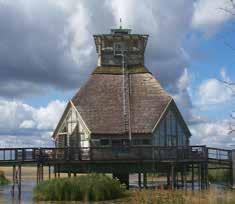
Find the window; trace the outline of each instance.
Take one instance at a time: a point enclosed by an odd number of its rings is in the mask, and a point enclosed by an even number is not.
[[[101,147],[102,146],[106,146],[110,144],[110,141],[107,139],[101,139],[100,142]]]
[[[164,120],[161,121],[154,135],[154,143],[155,145],[164,146],[174,146],[178,145],[180,146],[188,144],[187,143],[187,139],[184,130],[176,117],[174,112],[170,111],[169,111],[166,116]]]
[[[132,142],[133,145],[141,145],[141,140],[139,139],[133,139]]]
[[[143,145],[150,145],[151,143],[149,139],[143,139],[142,142]]]
[[[114,42],[114,55],[119,55],[120,56],[123,52],[127,51],[125,44],[120,42],[116,42],[115,44]]]

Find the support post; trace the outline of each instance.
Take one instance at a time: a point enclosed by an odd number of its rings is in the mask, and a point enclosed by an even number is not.
[[[167,188],[170,188],[170,170],[168,170],[167,173]]]
[[[57,171],[58,169],[58,178],[60,178],[60,165],[56,166],[58,167]]]
[[[198,163],[198,184],[200,190],[201,188],[201,165],[202,164]]]
[[[143,173],[143,180],[144,188],[147,188],[147,173]]]
[[[13,172],[12,178],[13,182],[12,191],[12,196],[14,197],[15,190],[16,176],[16,167],[17,166],[13,165],[13,170],[12,174]]]
[[[140,190],[141,188],[141,173],[138,173],[138,184]]]
[[[19,174],[19,178],[17,179],[19,179],[18,184],[18,197],[20,201],[21,197],[21,164],[19,164],[18,170]]]
[[[57,170],[58,168],[55,164],[54,166],[54,178],[57,178]]]
[[[183,172],[184,182],[184,189],[187,190],[187,168],[185,164],[183,166],[183,170],[184,174]]]
[[[171,168],[171,187],[172,191],[174,188],[175,179],[173,178],[175,178],[174,173],[174,166],[172,163]]]
[[[41,168],[41,181],[45,180],[44,179],[44,168],[42,163]]]
[[[48,169],[48,178],[50,181],[51,177],[51,166],[49,164]]]
[[[209,184],[208,177],[208,163],[206,163],[205,166],[205,188],[208,189],[208,182]]]
[[[40,168],[39,170],[39,164],[37,164],[37,185],[39,182],[39,177],[40,173],[39,175]]]
[[[235,149],[233,149],[232,152],[232,188],[235,189]]]
[[[192,176],[191,180],[193,181],[191,181],[192,185],[192,191],[194,191],[194,164],[192,164]]]

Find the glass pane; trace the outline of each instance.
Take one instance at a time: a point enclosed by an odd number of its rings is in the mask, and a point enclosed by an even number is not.
[[[101,139],[100,141],[100,145],[104,146],[109,145],[109,140],[107,139]]]

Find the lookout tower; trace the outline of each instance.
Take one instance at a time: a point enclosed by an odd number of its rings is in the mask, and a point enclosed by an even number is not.
[[[128,67],[135,66],[144,66],[144,54],[148,38],[148,35],[132,34],[130,29],[125,29],[119,28],[121,29],[111,29],[111,34],[94,35],[95,42],[96,46],[96,50],[98,55],[98,66],[124,66]]]

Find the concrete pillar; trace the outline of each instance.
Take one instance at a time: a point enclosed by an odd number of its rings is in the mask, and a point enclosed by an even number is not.
[[[232,152],[232,188],[235,189],[235,149],[233,149]]]

